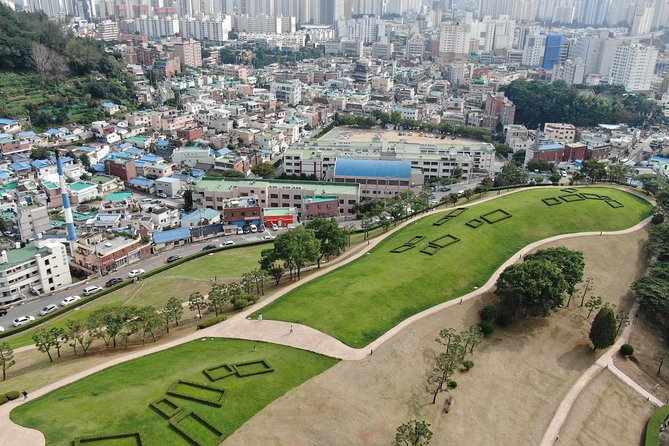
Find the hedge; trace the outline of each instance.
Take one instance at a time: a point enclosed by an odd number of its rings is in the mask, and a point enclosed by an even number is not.
[[[235,369],[233,365],[226,363],[212,367],[203,370],[203,374],[211,381],[217,381],[228,377],[237,374],[237,370]]]
[[[4,395],[9,401],[18,399],[20,395],[21,395],[19,391],[10,391],[4,394]]]
[[[664,406],[655,410],[648,422],[645,437],[645,446],[659,446],[659,439],[660,429],[662,425],[669,415],[669,406]]]
[[[206,320],[197,325],[197,329],[203,329],[209,327],[226,320],[226,316],[221,315]]]
[[[2,405],[8,402],[9,400],[5,397],[7,396],[0,396],[0,405]]]
[[[114,440],[135,439],[134,443],[140,446],[143,444],[141,433],[137,432],[129,433],[101,436],[91,437],[75,439],[73,442],[73,446],[77,446],[89,444],[98,442],[106,444]]]
[[[125,279],[123,282],[87,297],[83,297],[78,305],[71,305],[61,308],[34,321],[6,332],[0,333],[0,339],[8,337],[38,326],[56,317],[64,314],[76,308],[134,283],[132,279]],[[195,253],[173,262],[169,263],[145,273],[140,276],[142,279],[148,278],[192,260],[214,253],[220,252],[224,250],[237,249],[245,247],[273,243],[273,240],[260,240],[255,241],[226,246]]]
[[[168,420],[169,425],[188,440],[192,444],[199,446],[207,446],[202,441],[179,426],[180,423],[187,418],[191,418],[206,430],[218,437],[217,445],[224,440],[224,433],[209,423],[193,411],[185,411],[173,417]]]
[[[256,360],[236,363],[233,365],[239,377],[247,377],[256,375],[261,374],[273,372],[274,370],[265,359]],[[246,372],[240,371],[240,367],[254,365],[257,364],[261,364],[264,368],[260,370],[252,372]]]
[[[221,407],[225,390],[220,388],[212,387],[208,385],[191,381],[183,380],[178,380],[169,387],[166,393],[168,395],[185,399],[216,407]],[[217,399],[203,397],[191,394],[189,394],[187,390],[179,390],[179,387],[193,388],[212,391],[215,392],[219,395]]]

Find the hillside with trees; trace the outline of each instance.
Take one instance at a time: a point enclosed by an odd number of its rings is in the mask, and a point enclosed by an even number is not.
[[[101,42],[92,39],[75,37],[67,22],[49,19],[43,12],[15,12],[0,3],[0,116],[17,117],[29,117],[35,128],[44,128],[56,125],[76,122],[83,123],[102,118],[102,112],[99,106],[100,101],[110,101],[125,105],[134,105],[134,86],[124,70],[124,65],[115,55],[106,52]]]
[[[547,122],[561,122],[570,123],[576,126],[593,126],[599,124],[614,124],[623,123],[633,126],[640,126],[644,124],[666,124],[667,120],[662,113],[661,106],[641,94],[626,94],[623,88],[618,86],[594,86],[591,94],[583,89],[568,85],[563,81],[558,81],[548,84],[538,81],[516,80],[503,87],[503,91],[516,106],[515,122],[532,129]]]

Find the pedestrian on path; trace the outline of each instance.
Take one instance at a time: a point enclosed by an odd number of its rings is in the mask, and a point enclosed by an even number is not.
[[[26,390],[24,390],[21,392],[24,398],[24,400],[28,398],[28,394]]]
[[[258,321],[262,321],[263,319],[262,314],[261,312],[258,316]]]
[[[290,333],[293,333],[293,326],[291,323],[290,328]]]

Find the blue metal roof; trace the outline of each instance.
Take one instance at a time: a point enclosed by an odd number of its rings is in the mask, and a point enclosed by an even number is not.
[[[48,167],[54,165],[48,160],[39,159],[32,161],[31,166],[36,169],[40,169]]]
[[[139,158],[139,160],[144,161],[151,163],[158,163],[164,161],[162,157],[156,155],[150,154],[145,154]]]
[[[130,180],[130,184],[131,184],[135,186],[148,187],[152,186],[155,182],[152,180],[139,176],[140,177],[135,177]]]
[[[31,165],[25,162],[16,162],[11,164],[10,163],[10,168],[14,170],[14,171],[25,170],[29,170]]]
[[[177,228],[171,230],[156,232],[153,233],[153,240],[155,244],[160,244],[183,240],[187,239],[191,237],[190,230],[189,228]]]
[[[411,179],[411,165],[410,161],[391,160],[368,160],[337,158],[335,166],[335,176],[358,177],[396,178]]]
[[[0,118],[0,124],[5,125],[9,125],[9,124],[13,125],[17,124],[17,121],[7,118]]]
[[[217,211],[209,208],[199,209],[189,214],[183,216],[181,220],[190,221],[196,221],[200,219],[200,218],[204,218],[210,220],[220,215]]]

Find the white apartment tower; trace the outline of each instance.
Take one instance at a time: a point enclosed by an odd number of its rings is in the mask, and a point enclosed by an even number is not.
[[[469,53],[470,37],[470,25],[465,23],[457,22],[452,23],[442,23],[440,34],[439,51],[440,53],[456,55],[465,55]]]
[[[610,84],[617,85],[623,85],[627,91],[649,91],[658,54],[657,48],[643,45],[621,45],[616,47],[610,74]]]

